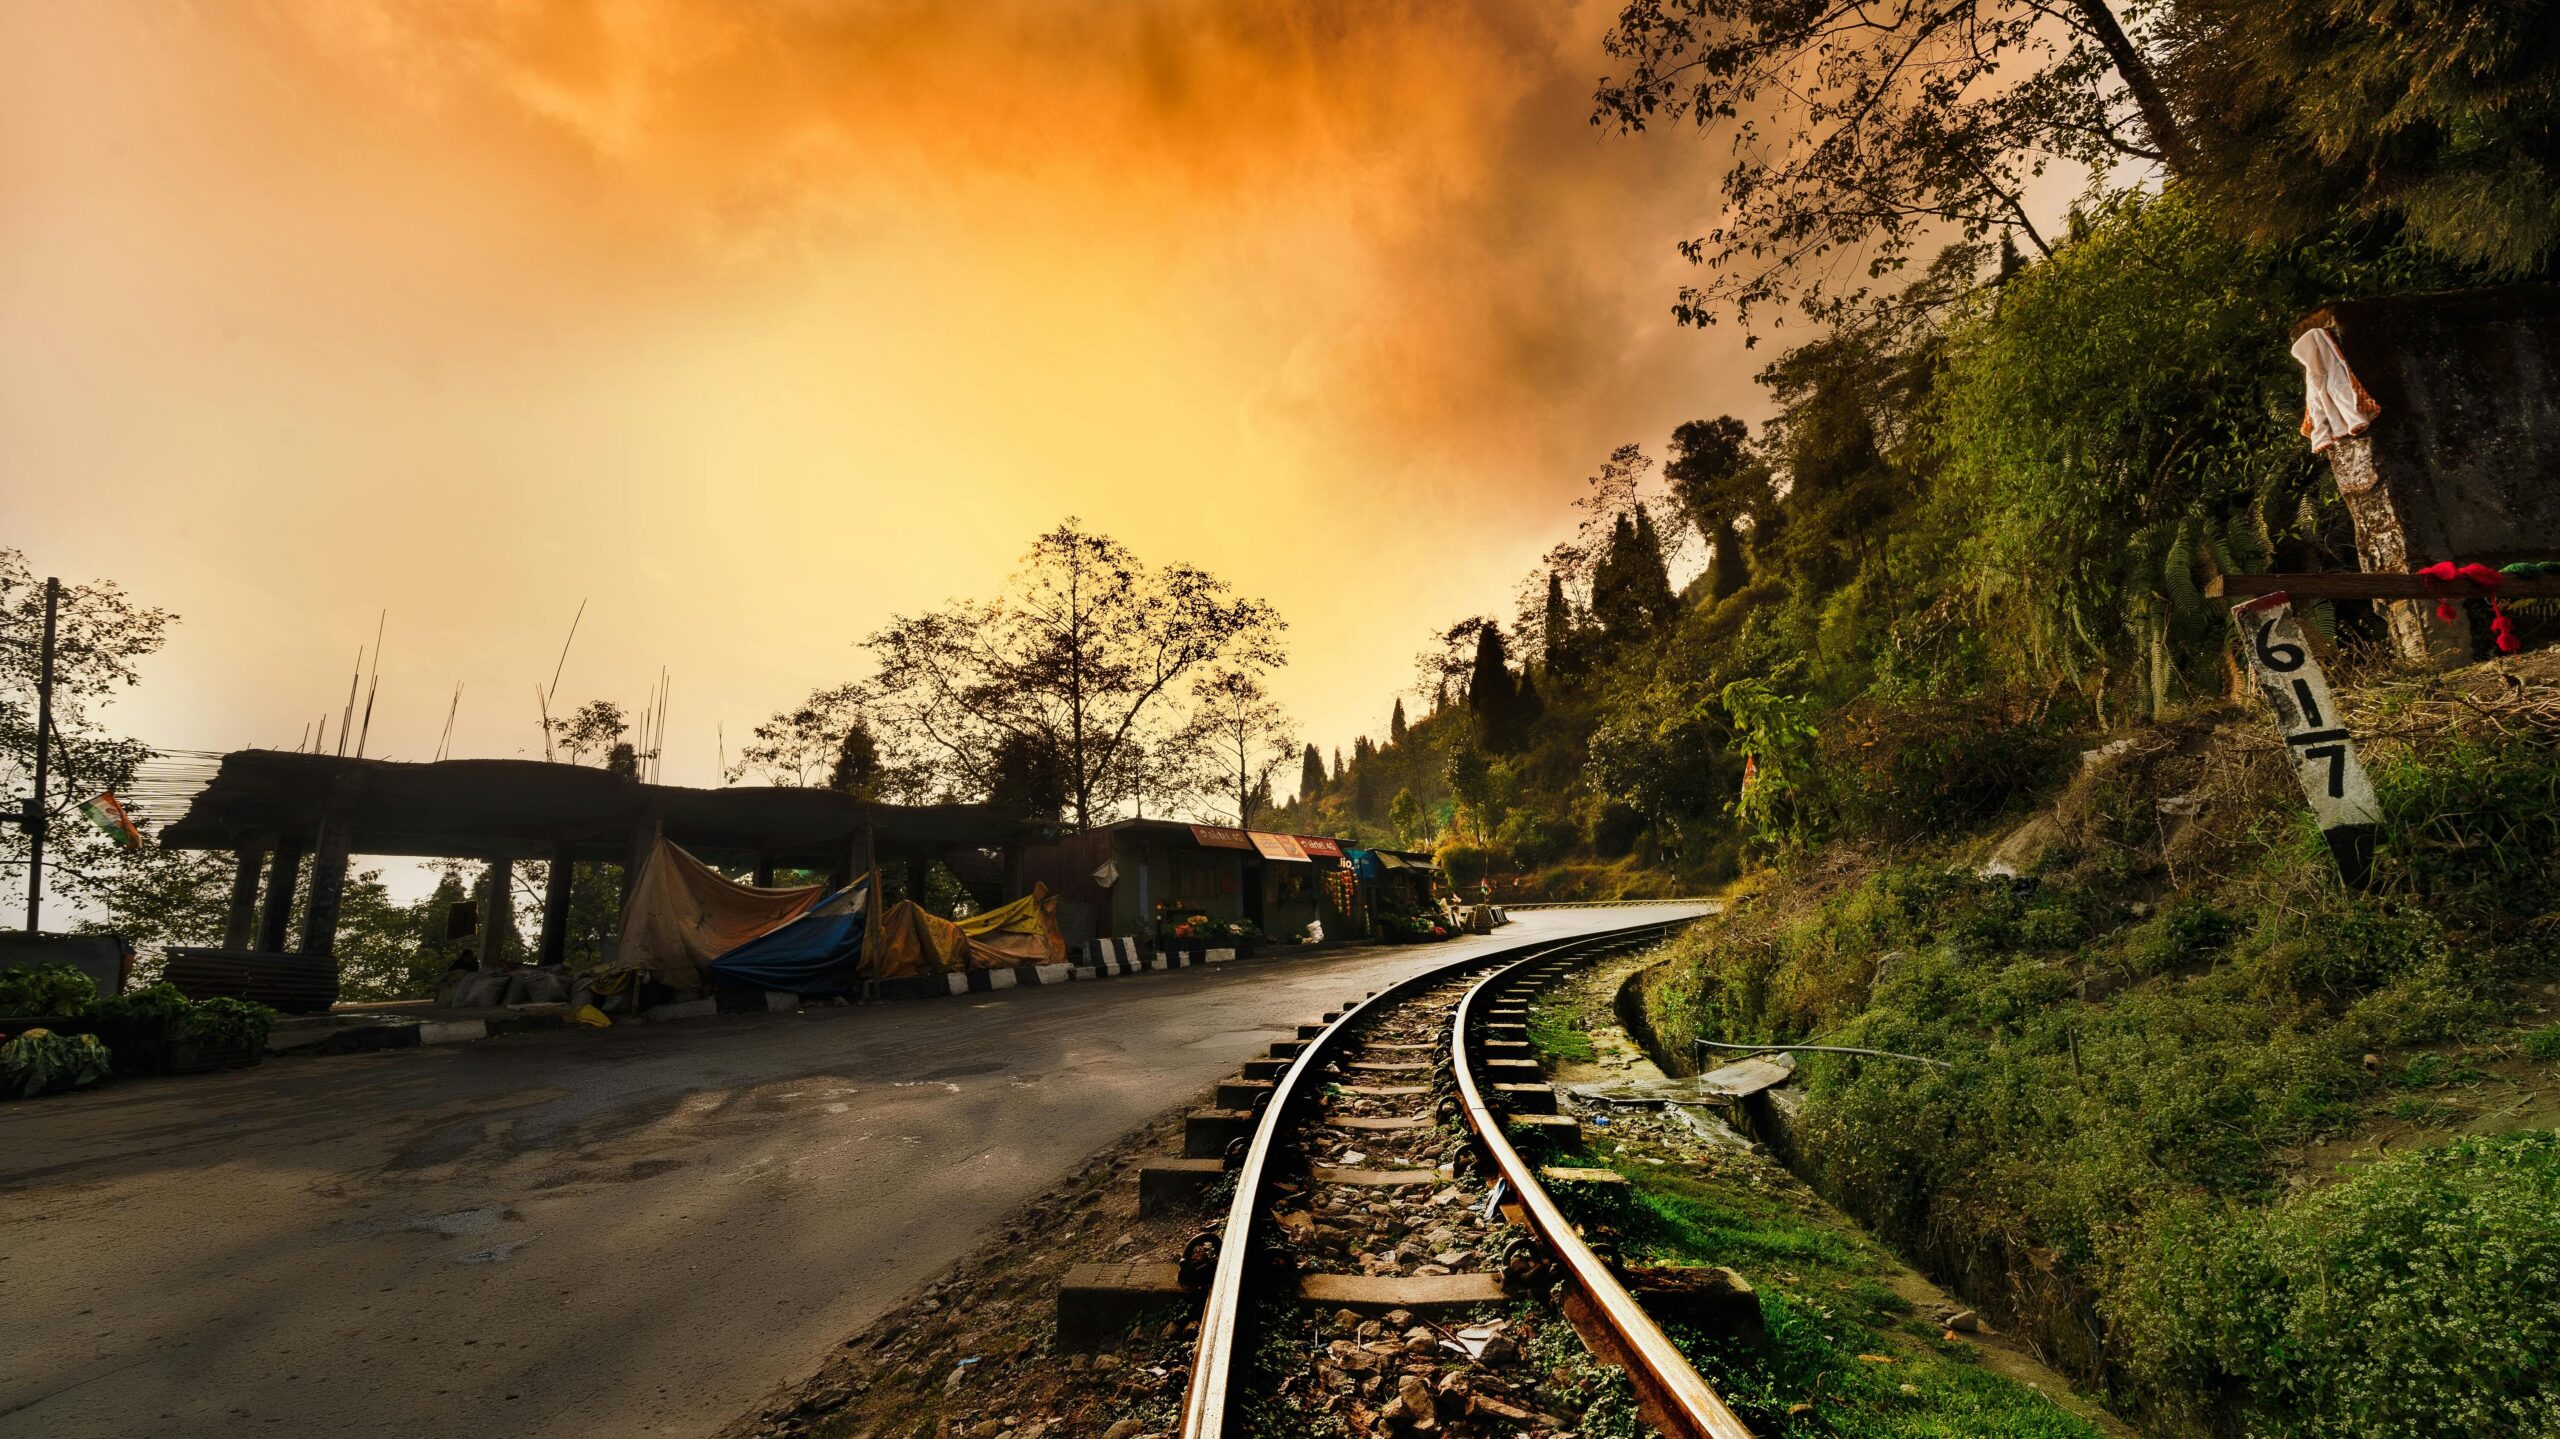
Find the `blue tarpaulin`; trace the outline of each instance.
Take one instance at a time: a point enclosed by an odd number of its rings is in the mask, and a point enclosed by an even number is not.
[[[760,936],[716,958],[709,967],[717,983],[816,996],[851,994],[858,985],[858,969],[870,909],[871,885],[868,876],[826,898],[794,921]]]

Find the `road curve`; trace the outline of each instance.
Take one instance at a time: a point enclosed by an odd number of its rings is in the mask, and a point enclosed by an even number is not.
[[[1484,946],[1626,926],[1654,912],[1613,909],[1528,912],[1495,938],[1198,969],[964,998],[650,1028],[546,1034],[377,1055],[289,1060],[233,1075],[153,1081],[0,1108],[0,1301],[14,1339],[0,1350],[0,1436],[706,1434],[970,1249],[991,1223],[1108,1143],[1337,1001]]]

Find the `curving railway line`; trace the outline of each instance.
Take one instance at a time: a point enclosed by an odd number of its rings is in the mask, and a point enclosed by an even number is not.
[[[1523,1433],[1541,1426],[1534,1402],[1488,1378],[1478,1391],[1449,1376],[1522,1321],[1504,1317],[1530,1304],[1529,1328],[1569,1323],[1593,1358],[1628,1375],[1641,1417],[1672,1439],[1749,1439],[1749,1431],[1683,1357],[1549,1192],[1549,1185],[1589,1176],[1539,1163],[1557,1130],[1569,1128],[1529,1053],[1525,999],[1581,962],[1659,940],[1676,925],[1654,923],[1471,958],[1412,977],[1347,1008],[1300,1045],[1231,1162],[1236,1187],[1222,1224],[1193,1240],[1185,1266],[1209,1276],[1182,1422],[1186,1439],[1240,1439],[1257,1429],[1247,1410],[1292,1387],[1311,1401],[1356,1394],[1408,1427],[1475,1435]]]

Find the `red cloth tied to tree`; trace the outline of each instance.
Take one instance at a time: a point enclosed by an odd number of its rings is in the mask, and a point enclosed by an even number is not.
[[[2460,616],[2453,593],[2435,589],[2459,580],[2468,581],[2488,592],[2493,615],[2491,628],[2496,647],[2502,653],[2514,653],[2519,647],[2514,635],[2512,622],[2497,594],[2503,576],[2498,570],[2476,563],[2458,566],[2450,561],[2440,561],[2415,572],[2439,598],[2435,613],[2440,622],[2452,623]]]

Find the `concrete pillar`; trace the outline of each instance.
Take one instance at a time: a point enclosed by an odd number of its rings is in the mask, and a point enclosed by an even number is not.
[[[512,862],[498,858],[489,862],[482,885],[486,898],[483,907],[485,915],[480,957],[485,966],[504,956],[506,942],[514,936],[512,877]]]
[[[633,830],[626,855],[621,887],[621,908],[627,911],[640,874],[660,838],[662,817],[653,810],[644,816]]]
[[[254,847],[244,847],[236,853],[234,876],[222,948],[235,951],[248,949],[254,934],[262,861],[265,851]]]
[[[1154,912],[1151,880],[1152,852],[1148,847],[1140,846],[1135,849],[1137,865],[1136,887],[1137,907],[1133,935],[1151,938]]]
[[[566,932],[576,876],[576,863],[571,846],[564,844],[554,847],[550,860],[536,960],[540,965],[559,965],[565,963]]]
[[[257,950],[268,953],[285,953],[290,916],[299,879],[299,870],[305,848],[297,836],[280,836],[269,855],[267,885],[257,933]]]
[[[310,891],[305,903],[298,952],[305,956],[333,957],[334,940],[340,912],[352,838],[352,814],[334,806],[322,819],[313,848],[313,869]]]

